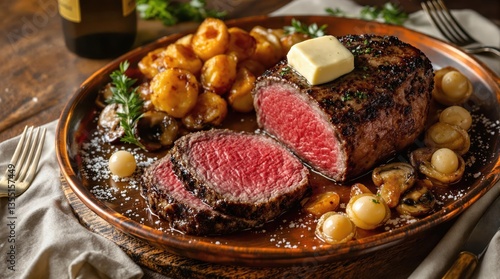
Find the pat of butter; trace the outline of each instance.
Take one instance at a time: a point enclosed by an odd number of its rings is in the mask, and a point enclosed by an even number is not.
[[[352,53],[340,43],[336,37],[332,36],[324,36],[311,39],[293,45],[287,55],[288,63],[293,68],[299,73],[306,78],[311,85],[315,85],[331,81],[347,73],[351,72],[354,68],[354,57]]]

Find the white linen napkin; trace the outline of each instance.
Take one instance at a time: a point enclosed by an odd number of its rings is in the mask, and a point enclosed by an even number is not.
[[[459,249],[488,205],[500,194],[500,183],[497,183],[488,193],[463,213],[431,253],[412,274],[410,278],[438,278],[443,275],[459,253]],[[296,0],[276,11],[271,15],[298,15],[303,14],[326,15],[325,8],[338,8],[350,15],[359,15],[362,7],[349,0]],[[477,40],[492,46],[500,46],[500,29],[491,22],[473,10],[453,10],[453,15],[463,24],[465,29],[471,32]],[[476,270],[474,277],[487,279],[500,278],[500,230],[491,241],[488,249]],[[444,40],[444,38],[432,24],[423,11],[418,11],[410,15],[403,26]],[[484,63],[498,75],[500,75],[500,59],[496,57],[479,56],[475,56]]]
[[[80,224],[74,215],[62,191],[60,181],[60,170],[56,159],[54,139],[57,121],[45,125],[47,131],[44,148],[40,161],[40,167],[31,187],[23,194],[11,202],[6,198],[0,198],[0,278],[141,278],[143,273],[140,267],[135,263],[114,243],[100,236],[89,231]],[[17,137],[0,143],[0,170],[2,175],[6,169],[18,141]]]

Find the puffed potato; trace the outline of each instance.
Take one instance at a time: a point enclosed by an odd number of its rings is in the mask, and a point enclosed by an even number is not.
[[[225,53],[228,47],[229,43],[229,34],[228,29],[224,22],[221,20],[213,18],[207,18],[202,22],[193,36],[191,43],[194,52],[204,61],[208,60],[208,59],[217,55]]]
[[[273,33],[280,41],[283,51],[283,56],[287,56],[286,55],[292,46],[297,43],[298,43],[311,38],[308,35],[296,32],[297,33],[287,34],[284,29],[280,28],[276,29],[269,29],[266,31]]]
[[[283,56],[283,50],[280,42],[277,36],[274,34],[261,27],[257,26],[250,31],[250,35],[255,38],[257,43],[255,52],[251,57],[252,60],[256,60],[261,63],[267,68],[277,63]]]
[[[289,34],[285,36],[280,38],[280,40],[283,50],[283,55],[286,56],[292,46],[297,43],[307,40],[310,37],[305,34],[297,33],[292,33],[294,34]]]
[[[150,86],[151,92],[151,102],[157,110],[163,111],[175,118],[183,118],[195,105],[197,100],[199,89],[198,81],[192,73],[184,69],[172,68],[173,69],[168,69],[156,75],[152,80]]]
[[[280,28],[272,29],[266,29],[262,27],[258,27],[260,28],[266,32],[270,32],[274,34],[277,38],[281,40],[283,37],[287,36],[287,35],[284,29]]]
[[[255,51],[256,47],[256,42],[255,38],[251,36],[248,32],[240,28],[236,27],[228,28],[229,36],[229,43],[227,53],[235,55],[237,57],[238,61],[242,61],[252,56]]]
[[[281,49],[281,46],[280,37],[277,33],[276,29],[268,29],[261,26],[255,26],[250,32],[251,35],[259,34],[265,37],[272,45],[274,47],[277,49]]]
[[[230,105],[235,111],[242,112],[249,112],[254,109],[252,92],[256,78],[251,71],[244,67],[243,67],[238,70],[236,78],[230,90],[227,98]]]
[[[196,55],[191,48],[184,45],[178,44],[172,44],[167,47],[161,60],[163,63],[164,68],[178,68],[188,70],[196,76],[200,73],[203,63]]]
[[[225,118],[227,114],[227,104],[224,98],[215,93],[209,92],[205,92],[199,95],[195,106],[186,116],[182,118],[182,122],[185,127],[191,130],[199,130],[215,126],[219,126]]]
[[[138,66],[139,70],[148,78],[150,79],[160,72],[160,67],[162,67],[162,64],[161,59],[163,56],[166,48],[159,48],[152,51],[148,52],[146,56],[145,56],[139,61]]]
[[[261,63],[255,60],[249,59],[237,63],[239,64],[238,65],[238,68],[242,68],[244,67],[246,68],[256,76],[258,76],[262,75],[265,71],[266,70],[265,66]]]
[[[194,35],[192,34],[188,34],[180,38],[175,41],[175,44],[180,44],[191,48],[192,39]]]
[[[228,91],[229,91],[233,83],[236,78],[237,70],[237,61],[235,57],[231,55],[221,54],[213,57],[207,60],[202,67],[200,80],[203,87],[206,91],[210,91],[222,95]]]

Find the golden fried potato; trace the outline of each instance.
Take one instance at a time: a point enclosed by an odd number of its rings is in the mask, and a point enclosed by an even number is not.
[[[285,33],[284,29],[278,28],[280,29],[268,29],[267,32],[270,32],[276,36],[280,41],[283,51],[283,56],[285,56],[293,45],[299,42],[301,42],[310,38],[308,35],[300,33],[295,33],[289,34]]]
[[[280,41],[282,46],[283,52],[283,56],[286,56],[292,46],[295,44],[306,40],[309,39],[309,36],[299,33],[293,33],[280,38]]]
[[[138,66],[139,70],[148,78],[152,78],[157,74],[160,72],[160,68],[162,67],[161,59],[163,56],[164,52],[166,48],[159,48],[152,51],[151,51],[139,61]]]
[[[266,67],[270,67],[278,62],[283,56],[283,50],[280,41],[276,35],[259,26],[255,26],[250,32],[250,35],[255,38],[257,43],[255,52],[251,57],[251,59],[256,60],[261,63]]]
[[[180,44],[191,48],[192,38],[193,38],[193,34],[188,34],[184,36],[175,41],[175,44]]]
[[[215,126],[219,126],[225,118],[227,114],[227,104],[224,98],[215,93],[211,92],[205,92],[199,95],[195,106],[186,116],[182,118],[182,122],[187,129],[194,130],[198,130]]]
[[[228,49],[225,53],[233,54],[237,57],[238,61],[242,61],[252,56],[255,51],[256,47],[256,42],[255,38],[251,36],[248,32],[240,28],[236,27],[228,28],[229,36],[229,42]]]
[[[229,33],[227,27],[223,21],[218,19],[212,18],[207,18],[202,22],[193,36],[191,43],[194,52],[204,61],[219,54],[225,53],[228,47],[229,43]]]
[[[172,68],[173,69],[168,69],[156,75],[151,81],[150,88],[152,92],[150,97],[153,104],[157,110],[163,111],[175,118],[183,118],[195,105],[197,100],[199,89],[198,82],[195,76],[190,72],[184,69]]]
[[[267,30],[262,27],[259,26],[259,28],[260,28],[266,32],[270,32],[274,34],[277,38],[281,40],[283,37],[287,36],[284,29],[280,28],[274,29],[267,29]]]
[[[248,59],[238,63],[238,68],[242,68],[244,67],[246,68],[256,76],[259,76],[263,74],[266,69],[264,65],[256,60]]]
[[[229,91],[233,83],[236,78],[237,59],[231,55],[221,54],[213,57],[206,61],[205,62],[202,68],[201,75],[201,83],[203,87],[206,91],[211,91],[220,95],[221,95]]]
[[[241,67],[238,71],[235,82],[233,84],[227,98],[230,105],[235,111],[242,112],[249,112],[254,109],[252,92],[256,78],[254,74],[251,71],[244,67]]]
[[[184,45],[178,44],[170,44],[164,52],[164,56],[162,60],[164,68],[178,68],[188,70],[196,76],[198,76],[201,70],[203,64],[201,60],[195,54],[192,49]]]

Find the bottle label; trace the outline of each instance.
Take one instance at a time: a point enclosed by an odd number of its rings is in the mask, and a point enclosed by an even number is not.
[[[59,10],[60,15],[67,20],[70,21],[78,23],[81,22],[81,16],[80,9],[79,0],[58,0],[58,4]]]
[[[136,5],[136,0],[122,0],[122,7],[123,15],[124,17],[135,11]]]

